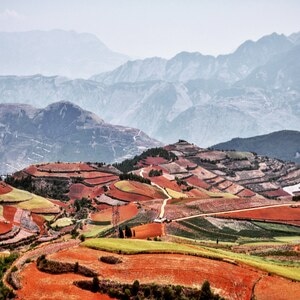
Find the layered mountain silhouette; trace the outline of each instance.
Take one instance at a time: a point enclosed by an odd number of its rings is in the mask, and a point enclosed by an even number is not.
[[[97,72],[102,72],[114,69],[129,59],[128,56],[118,53],[112,51],[94,35],[86,33],[78,33],[74,31],[54,30],[49,31],[10,32],[0,32],[0,64],[1,66],[0,75],[29,75],[33,74],[56,75],[66,76],[72,78],[76,78],[81,77],[86,78]]]
[[[0,173],[5,174],[30,164],[49,161],[85,161],[83,160],[110,162],[119,161],[137,154],[149,147],[162,145],[158,142],[150,138],[140,130],[121,126],[116,126],[106,123],[96,115],[80,108],[80,107],[69,102],[59,102],[50,105],[43,109],[38,109],[28,105],[20,104],[0,104]]]
[[[300,131],[291,131],[285,130],[271,133],[266,135],[257,136],[249,138],[235,138],[230,141],[218,144],[213,146],[213,148],[221,150],[229,150],[248,151],[255,152],[260,155],[277,158],[288,161],[292,161],[300,163]]]
[[[111,72],[107,72],[96,75],[87,80],[81,79],[72,80],[58,76],[47,77],[42,75],[22,76],[0,76],[0,102],[5,103],[17,102],[31,104],[39,107],[56,101],[69,100],[100,115],[106,122],[139,128],[151,136],[166,143],[170,143],[180,139],[188,140],[203,147],[209,146],[238,137],[250,137],[282,130],[300,130],[300,101],[299,80],[300,42],[299,33],[287,36],[274,33],[255,41],[246,41],[233,53],[216,57],[193,53],[182,52],[169,60],[158,58],[148,58],[144,60],[129,61]]]

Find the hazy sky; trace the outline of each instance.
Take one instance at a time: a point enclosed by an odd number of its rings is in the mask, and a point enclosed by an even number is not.
[[[93,33],[99,37],[108,47],[115,51],[127,54],[132,57],[144,57],[155,56],[170,57],[181,51],[197,51],[202,53],[215,55],[232,52],[244,41],[248,39],[256,40],[262,36],[274,32],[289,34],[300,31],[300,0],[104,0],[0,0],[0,31],[16,31],[62,29]]]

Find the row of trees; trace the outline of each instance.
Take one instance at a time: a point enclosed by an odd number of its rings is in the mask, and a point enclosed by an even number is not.
[[[127,224],[125,227],[125,230],[123,231],[122,227],[119,227],[119,232],[118,237],[121,238],[126,238],[124,237],[128,238],[135,237],[135,230],[131,230],[131,229]]]
[[[141,176],[137,175],[133,173],[127,173],[123,174],[120,174],[119,177],[120,180],[128,180],[137,181],[142,183],[151,184],[151,183],[150,179],[145,178]]]
[[[136,169],[137,169],[137,166],[138,162],[149,157],[160,157],[164,158],[169,161],[173,161],[177,159],[177,156],[173,153],[166,150],[162,148],[153,148],[147,150],[141,154],[136,156],[135,157],[131,159],[127,159],[120,163],[116,163],[112,165],[124,173],[127,173]]]

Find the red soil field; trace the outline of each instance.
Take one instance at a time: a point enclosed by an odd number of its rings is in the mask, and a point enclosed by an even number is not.
[[[255,283],[263,273],[245,266],[237,266],[229,263],[192,256],[175,254],[152,254],[122,255],[113,254],[122,258],[122,264],[110,265],[99,262],[98,258],[102,255],[107,255],[107,252],[100,251],[78,247],[74,247],[49,256],[50,259],[68,262],[75,262],[93,269],[101,274],[103,278],[124,283],[131,283],[137,279],[142,283],[177,284],[196,287],[200,288],[203,282],[207,279],[211,284],[212,288],[217,290],[219,294],[228,299],[242,300],[251,299],[252,288]]]
[[[32,216],[33,221],[37,224],[40,230],[40,234],[43,235],[45,232],[44,226],[43,226],[45,222],[44,218],[41,216],[33,213]]]
[[[248,189],[243,189],[242,191],[236,194],[237,196],[242,197],[247,197],[245,198],[249,197],[252,197],[256,195],[257,194],[252,191]]]
[[[68,204],[63,202],[59,200],[51,199],[47,199],[54,204],[64,208],[68,208],[69,205]]]
[[[83,290],[73,285],[73,281],[80,280],[86,280],[89,278],[73,273],[52,275],[47,273],[41,272],[37,269],[35,264],[31,263],[27,265],[21,273],[21,281],[22,289],[17,291],[17,298],[21,300],[37,300],[35,299],[44,300],[55,300],[59,299],[78,300],[86,299],[93,300],[106,300],[110,299],[108,296]]]
[[[84,180],[85,183],[92,185],[99,185],[111,182],[111,181],[115,181],[119,179],[118,177],[114,175],[109,175],[111,176],[104,176],[99,178],[95,178],[89,179]]]
[[[12,229],[12,226],[13,224],[9,222],[8,223],[6,222],[0,221],[0,235],[3,234],[4,234],[8,232]]]
[[[144,165],[157,165],[167,163],[169,162],[165,159],[161,157],[148,157],[140,162]]]
[[[193,169],[197,167],[197,164],[194,163],[184,158],[180,157],[177,161],[176,159],[176,163],[181,166],[188,169],[190,168]]]
[[[119,206],[120,220],[120,222],[133,218],[138,212],[138,210],[135,204],[131,203],[127,204],[129,205],[125,205]],[[112,207],[110,207],[100,212],[91,214],[91,219],[94,221],[111,221],[112,219]]]
[[[157,176],[159,177],[151,177],[150,180],[154,183],[158,185],[163,188],[168,188],[176,191],[181,192],[181,188],[180,187],[175,181],[171,181],[166,178],[162,176]]]
[[[132,228],[133,231],[134,229],[135,234],[134,238],[139,239],[144,239],[154,237],[162,236],[164,232],[164,228],[162,228],[166,225],[159,223],[148,223],[150,224],[146,224],[138,226]]]
[[[17,210],[15,207],[11,206],[5,206],[7,205],[3,206],[3,217],[8,221],[12,223],[13,223],[15,214]]]
[[[205,189],[207,189],[211,186],[204,181],[198,178],[198,177],[194,175],[186,179],[187,183],[190,183],[188,184],[192,185]]]
[[[161,199],[166,196],[159,190],[157,188],[147,184],[142,183],[135,181],[127,181],[126,184],[127,184],[134,190],[131,192],[127,192],[132,194],[134,193],[155,199]],[[116,189],[118,189],[117,185],[116,187],[115,185]]]
[[[152,200],[152,198],[150,197],[145,196],[137,194],[123,192],[115,188],[110,190],[106,193],[106,194],[112,198],[128,202],[135,201],[145,201]]]
[[[99,187],[88,187],[80,183],[76,183],[71,185],[70,190],[68,194],[69,198],[72,200],[86,198],[94,198],[99,195],[100,195],[104,192],[103,188]]]
[[[241,212],[229,213],[224,215],[220,215],[219,217],[239,219],[248,219],[261,220],[274,221],[282,223],[289,224],[300,225],[300,206],[294,208],[285,206],[286,207],[275,207],[260,209],[253,210],[245,212]]]
[[[94,168],[85,163],[49,163],[47,164],[38,166],[37,169],[42,172],[50,172],[48,171],[57,172],[67,172],[86,171],[90,171],[95,170]]]
[[[204,198],[210,198],[206,193],[195,188],[195,189],[190,190],[189,192],[185,192],[185,194],[186,194],[190,197],[194,197],[206,199]]]
[[[289,281],[279,277],[268,276],[264,276],[256,285],[254,290],[255,298],[261,300],[267,300],[272,299],[281,300],[300,299],[300,282],[295,282]]]
[[[282,189],[278,189],[276,190],[264,192],[262,194],[269,197],[281,197],[290,196],[290,194],[286,192]]]
[[[0,195],[5,194],[6,194],[12,191],[12,187],[11,187],[4,182],[2,180],[0,183]]]

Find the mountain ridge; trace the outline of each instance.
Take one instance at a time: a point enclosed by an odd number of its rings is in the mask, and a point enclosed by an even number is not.
[[[43,109],[38,109],[28,105],[6,104],[0,104],[0,172],[3,174],[35,162],[67,160],[65,161],[82,161],[88,159],[92,161],[114,162],[134,155],[139,153],[146,148],[161,145],[161,143],[151,138],[141,131],[142,130],[121,126],[115,126],[105,122],[94,114],[82,109],[78,106],[66,101],[51,104]]]

